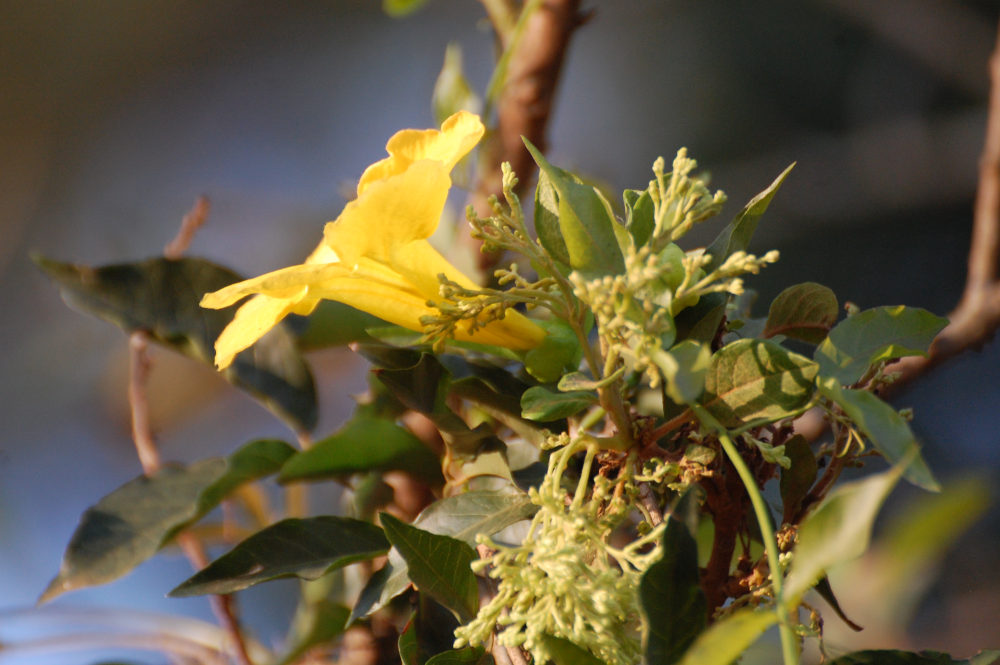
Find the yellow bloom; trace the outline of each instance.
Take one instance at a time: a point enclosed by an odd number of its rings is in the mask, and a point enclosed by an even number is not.
[[[439,299],[439,274],[469,290],[478,286],[445,259],[427,240],[436,230],[451,184],[450,171],[477,143],[485,131],[477,116],[461,111],[445,121],[441,130],[402,130],[387,142],[388,157],[368,167],[358,183],[358,197],[347,205],[337,220],[326,224],[323,240],[302,265],[286,268],[235,284],[204,296],[201,306],[216,309],[227,307],[247,296],[255,296],[243,305],[215,343],[216,364],[221,370],[229,365],[237,353],[249,347],[291,312],[307,316],[324,299],[339,301],[409,329],[421,332],[421,317],[439,314],[427,301]],[[540,344],[545,332],[518,312],[508,311],[502,320],[489,322],[470,334],[471,321],[461,322],[455,338],[526,351]]]

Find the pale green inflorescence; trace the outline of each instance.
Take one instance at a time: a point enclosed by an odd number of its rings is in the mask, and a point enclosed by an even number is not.
[[[598,474],[588,491],[587,480],[598,448],[587,434],[579,435],[570,442],[565,434],[551,438],[549,444],[562,446],[550,456],[548,474],[537,490],[530,491],[530,499],[539,506],[526,539],[514,548],[484,540],[496,553],[474,565],[499,581],[496,595],[469,624],[456,630],[456,647],[488,643],[495,630],[500,644],[525,648],[539,664],[550,658],[545,642],[546,635],[567,639],[596,655],[610,665],[632,665],[641,659],[640,622],[637,590],[643,571],[661,555],[658,546],[663,526],[650,531],[620,550],[608,544],[608,537],[630,512],[635,485],[627,478],[611,479]],[[563,473],[571,456],[586,449],[582,478],[571,501],[562,485]]]

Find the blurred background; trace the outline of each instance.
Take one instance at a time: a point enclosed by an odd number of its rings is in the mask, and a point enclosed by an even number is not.
[[[390,19],[375,1],[259,3],[237,1],[0,0],[0,392],[0,642],[55,633],[82,617],[143,620],[145,611],[211,618],[205,599],[165,600],[164,594],[189,575],[188,563],[174,554],[158,557],[112,585],[61,596],[46,615],[28,611],[53,575],[82,510],[140,472],[130,440],[126,394],[127,338],[114,327],[65,308],[52,284],[28,261],[29,250],[91,266],[157,256],[199,194],[210,196],[213,210],[188,254],[212,259],[249,275],[299,262],[311,249],[366,165],[384,156],[384,141],[399,128],[433,126],[429,97],[449,41],[462,44],[468,77],[481,92],[491,72],[494,46],[480,5],[470,0],[434,0],[409,19]],[[549,134],[551,160],[607,184],[614,191],[647,185],[652,161],[685,145],[731,200],[721,220],[689,238],[690,246],[705,243],[750,198],[792,161],[799,162],[761,224],[753,250],[781,249],[782,259],[754,281],[761,315],[782,287],[802,281],[819,281],[861,307],[905,303],[947,314],[962,290],[989,85],[987,63],[997,33],[996,0],[797,0],[588,1],[593,16],[571,42]],[[920,576],[928,593],[841,643],[947,650],[965,656],[996,643],[1000,621],[1000,511],[994,506]],[[974,476],[987,487],[1000,481],[1000,349],[993,343],[927,375],[895,401],[912,408],[928,461],[946,483]],[[277,420],[215,376],[211,369],[155,349],[150,399],[163,458],[182,462],[229,452],[252,437],[291,435]],[[345,350],[312,354],[322,408],[317,437],[331,433],[350,413],[350,395],[364,388],[364,364]],[[251,590],[240,604],[262,642],[277,643],[292,609],[291,587],[278,583]],[[862,625],[874,600],[866,583],[877,570],[870,557],[844,577],[838,590],[846,612]],[[918,494],[905,488],[897,493],[885,521],[905,515]],[[0,663],[41,662],[41,655],[0,653]],[[841,639],[836,617],[827,613],[830,641]],[[94,662],[77,653],[45,662]],[[133,662],[162,662],[146,653]]]

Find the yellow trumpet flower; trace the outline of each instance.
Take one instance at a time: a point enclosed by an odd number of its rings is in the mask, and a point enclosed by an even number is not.
[[[428,302],[439,298],[439,274],[467,289],[474,289],[478,286],[444,258],[427,240],[436,230],[451,184],[450,171],[481,139],[485,129],[477,115],[460,111],[445,121],[440,130],[400,130],[387,142],[388,157],[368,167],[359,181],[357,198],[348,204],[338,218],[326,225],[323,240],[302,265],[285,268],[205,294],[200,304],[205,308],[225,308],[248,296],[254,296],[239,308],[232,322],[223,330],[215,345],[217,367],[224,370],[239,352],[249,347],[290,313],[309,315],[323,298],[338,301],[414,331],[422,331],[421,317],[440,314]],[[507,311],[504,318],[486,323],[470,333],[471,321],[460,322],[455,338],[524,351],[538,346],[546,335],[541,328],[516,311]]]

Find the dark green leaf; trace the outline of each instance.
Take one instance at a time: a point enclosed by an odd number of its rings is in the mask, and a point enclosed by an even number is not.
[[[650,566],[642,576],[639,589],[644,631],[645,655],[647,662],[662,665],[670,665],[678,661],[707,624],[707,601],[701,589],[696,542],[687,525],[681,520],[671,517],[664,532],[661,559]],[[694,501],[693,492],[687,492],[681,500],[681,504]],[[690,509],[679,504],[676,511],[682,515]]]
[[[482,662],[485,663],[488,656],[481,647],[466,647],[461,649],[446,651],[431,657],[424,665],[475,665]]]
[[[180,530],[202,517],[238,486],[274,472],[294,451],[288,444],[273,440],[258,440],[245,445],[227,459],[214,458],[200,461],[188,466],[167,466],[150,477],[140,476],[117,489],[85,512],[67,547],[60,570],[39,599],[41,604],[65,592],[114,581],[153,555]]]
[[[794,163],[786,168],[767,188],[755,196],[709,246],[706,253],[712,257],[712,262],[704,269],[709,272],[720,265],[734,252],[747,250],[760,218],[767,209],[773,197],[795,165]]]
[[[839,308],[836,296],[831,289],[814,282],[807,282],[784,289],[772,302],[763,333],[764,338],[781,335],[815,344],[819,343],[827,336],[837,319]]]
[[[719,293],[712,293],[701,297],[697,304],[684,309],[677,314],[674,319],[677,340],[691,340],[703,342],[709,344],[714,340],[725,315],[727,300],[727,295]]]
[[[417,616],[415,611],[399,636],[397,643],[397,647],[402,665],[420,665],[420,652],[419,643],[417,637]]]
[[[64,299],[70,306],[108,321],[129,332],[144,331],[155,341],[194,359],[213,365],[215,340],[233,317],[235,306],[221,310],[204,309],[199,304],[203,295],[241,280],[238,274],[203,259],[185,258],[174,260],[159,258],[95,268],[62,263],[35,255],[34,260],[45,273],[58,284]],[[227,380],[251,394],[297,430],[310,430],[315,426],[317,415],[316,395],[312,375],[295,347],[294,339],[284,326],[279,325],[249,349],[239,354],[232,365],[221,373]]]
[[[1000,662],[1000,650],[983,651],[972,658],[965,660],[957,660],[946,654],[938,652],[924,651],[918,653],[895,650],[867,650],[848,654],[830,662],[829,665],[994,665]]]
[[[305,330],[298,336],[298,345],[300,349],[308,350],[342,346],[355,342],[367,342],[373,340],[366,330],[387,326],[386,322],[372,315],[349,306],[332,300],[323,300],[307,319]]]
[[[756,610],[751,608],[742,608],[716,621],[699,635],[680,661],[678,665],[730,665],[771,626],[777,623],[777,614],[773,611]]]
[[[862,311],[843,320],[832,329],[826,339],[817,347],[814,356],[822,375],[834,378],[842,385],[851,385],[861,379],[872,364],[911,355],[925,355],[936,335],[947,325],[948,321],[923,309],[900,306],[885,306]]]
[[[654,229],[654,204],[648,189],[640,192],[635,190],[625,190],[623,197],[626,211],[626,224],[629,231],[637,248],[645,245],[651,236]]]
[[[313,604],[307,625],[301,626],[290,648],[275,665],[290,665],[298,661],[300,657],[315,646],[330,642],[345,631],[350,610],[341,605],[334,604],[325,600],[320,600]]]
[[[360,472],[376,470],[405,470],[426,481],[435,484],[443,481],[437,456],[415,436],[407,430],[387,420],[357,415],[335,434],[316,443],[311,447],[290,458],[281,469],[279,482],[334,477]]]
[[[703,404],[724,426],[733,427],[745,422],[761,420],[774,421],[792,415],[807,405],[814,392],[813,381],[819,369],[815,363],[772,342],[753,339],[741,339],[722,348],[714,354],[706,377]]]
[[[525,391],[521,398],[522,416],[527,419],[544,422],[559,420],[575,414],[584,409],[597,403],[596,395],[590,392],[576,391],[563,393],[555,392],[541,386],[536,386]]]
[[[831,607],[837,615],[848,627],[857,632],[863,630],[863,627],[857,624],[847,617],[834,593],[828,577],[824,576],[817,583],[813,588]]]
[[[815,455],[806,439],[802,436],[797,434],[788,439],[784,444],[785,452],[791,463],[790,468],[781,468],[780,483],[780,491],[783,507],[783,521],[790,522],[798,511],[803,500],[815,481],[818,471],[818,466]]]
[[[558,320],[546,321],[540,320],[536,322],[543,327],[547,334],[540,346],[526,352],[524,359],[525,367],[531,376],[544,383],[554,383],[568,370],[574,370],[579,366],[582,356],[582,348],[574,331],[567,323]]]
[[[463,542],[450,537],[431,533],[397,519],[387,513],[381,513],[380,518],[388,539],[406,562],[410,579],[422,593],[426,593],[445,606],[454,611],[462,622],[469,622],[478,610],[478,585],[469,565],[478,557],[472,547]]]
[[[819,392],[842,408],[844,413],[854,422],[882,455],[892,464],[898,464],[905,460],[909,462],[903,474],[908,481],[930,491],[938,491],[940,487],[920,454],[919,445],[906,420],[888,404],[868,391],[842,388],[836,379],[829,378],[818,381]]]
[[[283,520],[252,535],[170,592],[171,597],[231,593],[259,583],[282,577],[296,576],[303,579],[316,579],[329,572],[354,562],[368,559],[387,553],[389,544],[380,528],[370,523],[345,517],[322,516],[302,519],[294,518]]]
[[[498,491],[472,491],[442,499],[431,504],[415,519],[413,525],[429,532],[451,536],[472,546],[476,545],[476,536],[480,534],[491,536],[514,523],[532,517],[538,508],[531,503],[523,492],[502,490]],[[387,564],[371,578],[353,612],[351,621],[374,611],[405,590],[410,584],[406,562],[395,549],[390,551]]]
[[[548,653],[554,665],[606,665],[603,661],[570,640],[550,635],[544,635],[542,639],[544,648]]]
[[[789,606],[797,605],[803,594],[820,580],[832,566],[858,557],[867,549],[873,523],[880,507],[901,476],[901,470],[897,467],[884,473],[871,476],[862,480],[841,485],[826,498],[815,511],[808,515],[799,528],[798,541],[784,589],[785,599]]]
[[[608,203],[593,187],[577,182],[565,172],[551,165],[530,141],[524,138],[524,143],[539,167],[548,177],[558,197],[558,223],[569,257],[569,266],[592,277],[624,272],[624,261],[614,227],[615,222]]]

